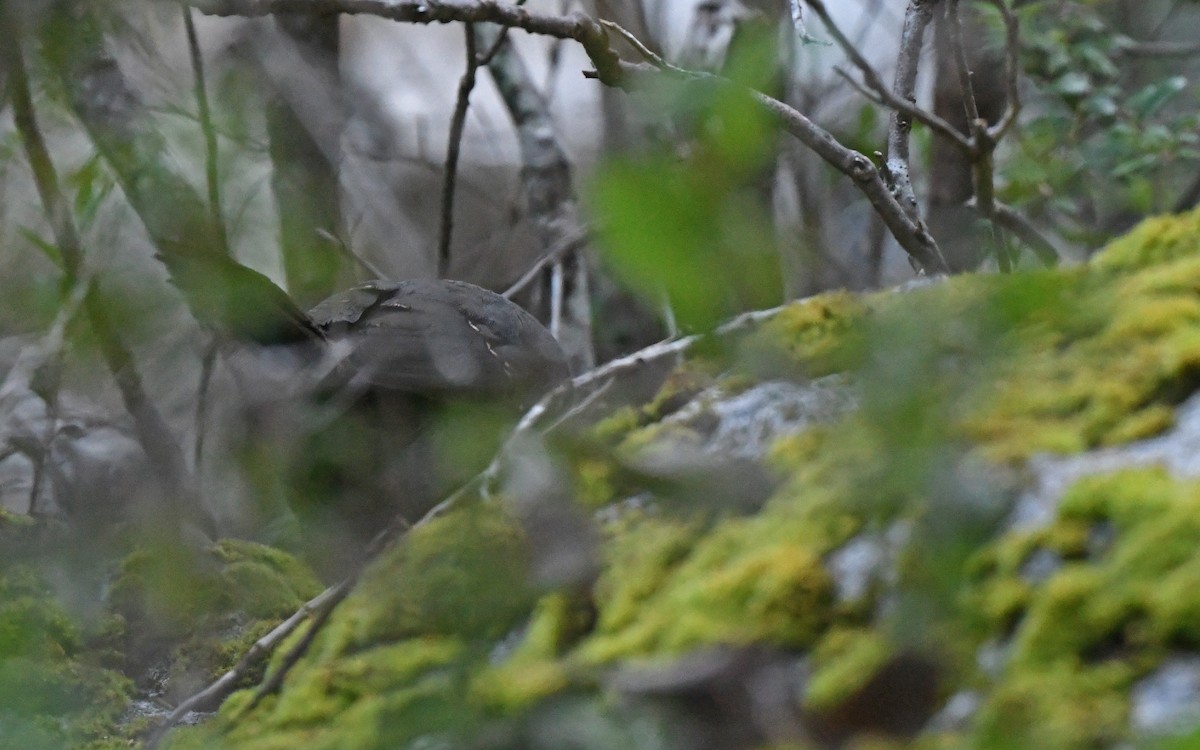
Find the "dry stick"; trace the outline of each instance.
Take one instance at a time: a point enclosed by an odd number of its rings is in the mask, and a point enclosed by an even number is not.
[[[213,521],[203,509],[183,458],[183,453],[162,416],[147,395],[131,351],[120,339],[94,284],[81,276],[82,244],[67,201],[60,188],[56,172],[37,123],[30,92],[27,74],[19,44],[6,44],[6,61],[13,84],[12,95],[16,124],[33,170],[38,191],[62,256],[68,285],[86,285],[83,304],[97,339],[98,345],[122,396],[125,407],[133,419],[140,443],[158,474],[166,496],[172,504],[173,520],[178,524],[186,517],[200,525],[202,529],[210,533],[214,530]],[[21,38],[14,30],[9,18],[0,20],[8,33],[7,38],[15,41]]]
[[[550,250],[578,233],[582,224],[572,181],[572,171],[565,152],[555,133],[555,125],[546,100],[511,43],[503,40],[503,31],[494,26],[486,26],[475,30],[482,40],[496,39],[494,54],[488,63],[488,69],[512,118],[517,133],[522,163],[521,182],[527,214],[533,223],[542,247]],[[564,254],[553,264],[551,312],[551,332],[561,341],[576,371],[590,369],[595,363],[589,305],[573,303],[564,311],[564,300],[585,298],[589,295],[586,263],[581,254]]]
[[[1015,14],[1005,0],[984,0],[998,9],[1005,27],[1005,59],[1006,73],[1005,80],[1007,105],[1005,111],[996,124],[989,129],[988,134],[994,144],[1003,138],[1015,124],[1021,110],[1021,102],[1019,86],[1020,64],[1020,37],[1019,22]]]
[[[873,66],[868,62],[831,17],[822,0],[805,0],[813,9],[843,52],[851,62],[860,72],[867,87],[874,95],[873,99],[879,104],[901,112],[929,127],[933,131],[946,138],[960,148],[970,153],[973,149],[970,141],[951,124],[934,113],[916,106],[914,102],[898,97],[886,86]],[[839,74],[864,95],[867,93],[841,69],[836,69]]]
[[[1019,27],[1016,18],[1001,0],[993,1],[1002,14],[1006,27],[1006,83],[1008,103],[1000,121],[991,128],[979,114],[971,73],[963,44],[959,0],[949,0],[947,8],[951,45],[972,140],[977,150],[972,163],[974,196],[968,205],[993,224],[1007,231],[1027,245],[1045,266],[1056,266],[1061,256],[1054,245],[1014,209],[998,202],[995,195],[994,153],[1000,139],[1011,127],[1021,109],[1017,85]],[[997,251],[1002,254],[998,259],[1003,270],[1010,263],[1002,249]]]
[[[916,84],[925,31],[933,17],[933,6],[942,0],[910,0],[905,15],[892,92],[896,98],[916,105]],[[894,110],[890,117],[887,145],[887,157],[886,164],[891,185],[902,208],[913,221],[920,223],[919,205],[911,181],[910,138],[913,118],[905,112]]]
[[[313,614],[326,606],[329,601],[344,598],[350,583],[350,578],[328,588],[302,606],[298,610],[253,644],[231,669],[204,689],[179,704],[146,739],[143,747],[147,750],[155,749],[167,734],[184,716],[193,711],[212,709],[233,692],[237,685],[255,666],[269,655],[280,643]]]
[[[511,299],[535,280],[546,267],[557,263],[564,257],[582,248],[590,238],[590,229],[584,225],[575,232],[564,237],[544,254],[515,282],[502,293],[503,298]]]
[[[451,238],[453,230],[453,212],[457,171],[471,92],[475,85],[477,71],[480,64],[476,49],[476,37],[473,23],[465,23],[466,52],[466,68],[460,80],[455,107],[450,125],[441,204],[442,211],[438,253],[438,276],[445,277],[449,271]]]
[[[336,606],[348,596],[368,565],[384,551],[400,541],[410,532],[426,525],[453,509],[478,482],[477,478],[467,483],[460,490],[431,509],[415,523],[410,524],[401,516],[396,516],[387,527],[372,540],[354,571],[342,581],[328,588],[301,606],[298,610],[253,644],[232,669],[202,690],[183,701],[153,730],[144,743],[143,750],[154,750],[177,724],[190,712],[213,709],[235,690],[240,681],[301,625],[312,616],[313,621],[307,634],[286,656],[279,669],[261,686],[253,701],[257,703],[268,694],[279,689],[285,676],[303,655]]]

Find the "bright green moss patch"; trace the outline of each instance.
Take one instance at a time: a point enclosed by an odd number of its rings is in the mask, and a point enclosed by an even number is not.
[[[1045,665],[1056,662],[1080,663],[1131,647],[1157,653],[1168,648],[1200,648],[1200,629],[1190,617],[1200,610],[1200,596],[1185,594],[1200,578],[1200,482],[1171,480],[1162,470],[1146,468],[1081,480],[1063,499],[1057,520],[1045,529],[1007,536],[982,553],[975,564],[981,577],[976,604],[999,621],[1020,618],[1012,659],[1023,665]],[[1053,553],[1060,562],[1046,581],[1026,581],[1025,567],[1035,554]]]
[[[744,341],[738,352],[743,366],[761,375],[790,374],[801,373],[812,378],[839,371],[845,367],[847,336],[868,312],[868,305],[863,297],[842,290],[818,295],[790,306],[764,324]]]
[[[626,523],[610,542],[608,566],[595,592],[600,613],[597,630],[574,654],[586,662],[604,662],[623,657],[673,654],[697,647],[720,644],[738,645],[764,642],[801,648],[811,642],[832,617],[833,584],[820,559],[821,546],[813,543],[801,525],[791,526],[775,518],[725,519],[702,535],[695,524],[641,517]]]
[[[1095,260],[1095,265],[1103,271],[1131,271],[1178,260],[1200,256],[1200,234],[1195,230],[1200,223],[1200,209],[1195,209],[1189,213],[1154,217],[1144,221],[1127,234],[1111,243]]]
[[[823,638],[813,655],[814,670],[807,687],[804,702],[808,708],[817,710],[834,707],[858,690],[895,651],[883,635],[867,630],[833,630]]]
[[[1172,408],[1200,383],[1200,257],[1180,249],[1178,240],[1169,240],[1170,252],[1152,253],[1161,264],[1144,268],[1130,257],[1129,238],[1124,238],[1099,255],[1090,269],[1057,272],[1072,281],[1054,325],[1024,324],[1015,332],[1019,340],[974,397],[976,405],[963,419],[965,434],[982,445],[989,457],[1018,460],[1040,450],[1067,453],[1149,437],[1172,426]],[[1186,224],[1192,237],[1200,237],[1200,214],[1149,221],[1133,234],[1139,236],[1165,227],[1175,234]],[[1119,268],[1123,273],[1104,273]]]
[[[1127,707],[1123,692],[1131,682],[1128,670],[1122,664],[1107,664],[1081,669],[1052,664],[1047,670],[1018,673],[1007,678],[997,686],[977,717],[974,741],[969,746],[998,750],[1033,748],[1072,750],[1114,746],[1127,737]]]
[[[1002,737],[1016,742],[996,746],[1080,748],[1109,744],[1126,736],[1127,694],[1134,681],[1151,670],[1170,652],[1200,649],[1200,526],[1200,481],[1177,481],[1156,467],[1087,478],[1075,484],[1062,499],[1056,519],[1044,529],[1008,534],[981,552],[974,564],[976,579],[969,590],[967,607],[986,619],[991,637],[1012,638],[1006,671],[985,704],[978,729],[985,747]],[[1034,580],[1029,566],[1036,556],[1050,554],[1055,562]]]
[[[204,629],[204,622],[217,622],[232,614],[244,615],[249,619],[278,618],[288,615],[322,589],[314,574],[287,553],[247,541],[225,539],[207,550],[195,551],[177,543],[141,549],[127,556],[110,595],[111,606],[136,626],[138,637],[164,638],[185,636]]]

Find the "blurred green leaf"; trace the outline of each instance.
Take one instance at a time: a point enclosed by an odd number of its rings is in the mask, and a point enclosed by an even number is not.
[[[32,230],[22,226],[18,231],[26,240],[38,250],[57,267],[61,269],[64,267],[61,249],[57,245],[45,240]]]
[[[1135,116],[1143,119],[1148,118],[1156,114],[1168,103],[1187,87],[1187,79],[1182,76],[1174,76],[1163,81],[1151,84],[1143,88],[1131,96],[1126,103]]]

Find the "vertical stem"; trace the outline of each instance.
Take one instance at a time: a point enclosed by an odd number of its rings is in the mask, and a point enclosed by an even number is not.
[[[474,24],[464,23],[466,43],[466,68],[460,80],[455,108],[450,125],[449,138],[445,163],[442,196],[442,211],[438,250],[438,275],[445,278],[450,268],[450,248],[453,229],[453,213],[458,165],[470,96],[475,84],[477,71],[480,63],[477,53],[477,45]]]

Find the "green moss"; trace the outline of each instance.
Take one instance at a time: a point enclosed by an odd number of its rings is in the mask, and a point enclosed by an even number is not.
[[[0,577],[0,744],[13,747],[55,749],[65,747],[79,747],[102,742],[106,736],[117,735],[116,724],[129,699],[132,688],[125,678],[98,663],[97,654],[85,649],[87,623],[76,622],[58,602],[51,588],[29,567],[9,567]]]
[[[812,710],[828,709],[836,706],[855,692],[893,655],[894,650],[883,635],[867,630],[842,630],[834,629],[824,637],[813,655],[813,672],[806,690],[805,705]]]
[[[817,295],[789,306],[778,315],[766,322],[742,344],[739,354],[741,362],[753,372],[768,376],[798,372],[810,377],[817,377],[844,369],[848,335],[867,313],[868,305],[862,297],[843,291],[836,291]]]
[[[1029,319],[1015,333],[1018,343],[989,379],[991,384],[974,395],[975,408],[963,418],[964,434],[982,445],[989,456],[1003,460],[1021,459],[1037,451],[1072,452],[1149,437],[1173,425],[1172,408],[1200,382],[1200,298],[1200,257],[1179,248],[1175,239],[1166,243],[1171,248],[1149,251],[1161,264],[1145,268],[1132,257],[1128,238],[1118,241],[1097,257],[1091,268],[1059,273],[1071,283],[1057,304],[1063,306],[1050,326]],[[1192,236],[1200,236],[1200,213],[1149,223],[1135,235],[1169,226],[1172,232],[1182,232],[1181,225],[1189,225]]]
[[[121,640],[127,670],[132,674],[140,674],[151,668],[165,671],[164,687],[170,700],[181,700],[228,671],[257,640],[321,590],[321,584],[307,567],[286,553],[247,541],[224,540],[204,550],[192,550],[183,545],[164,545],[139,549],[126,557],[110,594],[110,605],[127,624]],[[254,684],[262,674],[254,669],[242,680],[244,685]]]
[[[560,661],[551,659],[537,660],[521,659],[483,668],[472,678],[470,700],[487,713],[512,714],[524,710],[568,688],[572,684],[567,667]]]
[[[1144,221],[1127,234],[1111,243],[1095,260],[1095,265],[1102,270],[1127,272],[1182,259],[1200,257],[1200,237],[1195,230],[1200,221],[1200,208],[1190,212],[1176,216],[1158,216]]]
[[[1141,439],[1170,428],[1175,406],[1200,383],[1200,213],[1148,222],[1084,267],[1003,276],[964,276],[904,294],[826,294],[791,307],[750,335],[742,347],[747,372],[773,376],[851,371],[860,385],[862,409],[840,421],[777,442],[768,461],[787,480],[756,515],[733,518],[668,504],[622,513],[603,530],[602,572],[593,590],[594,626],[576,595],[529,591],[521,532],[500,512],[487,506],[452,513],[419,530],[370,570],[290,675],[281,694],[232,722],[245,698],[234,698],[206,737],[241,748],[399,747],[418,736],[450,746],[488,722],[525,717],[564,693],[596,695],[601,674],[620,661],[673,655],[716,644],[769,645],[813,654],[809,707],[836,706],[894,652],[889,635],[913,607],[922,608],[930,632],[957,632],[941,650],[953,688],[978,688],[984,704],[970,729],[921,741],[921,747],[1093,748],[1126,741],[1128,688],[1172,650],[1200,649],[1200,483],[1174,480],[1158,469],[1131,471],[1085,480],[1071,490],[1046,528],[1003,531],[976,549],[984,534],[950,519],[974,497],[952,470],[967,451],[1017,465],[1038,451],[1074,452]],[[573,460],[577,492],[588,506],[600,506],[635,489],[612,455],[700,438],[686,427],[662,425],[662,419],[716,380],[702,365],[684,370],[648,406],[624,408],[593,430]],[[852,608],[836,603],[827,557],[858,532],[887,530],[899,518],[911,523],[916,542],[902,552],[892,617],[881,617],[876,593]],[[999,673],[978,674],[973,656],[981,643],[1002,644],[1006,659]],[[521,636],[512,650],[495,645],[516,631]]]
[[[1037,747],[1070,750],[1113,746],[1126,737],[1127,707],[1122,691],[1130,684],[1128,670],[1118,663],[1083,669],[1057,665],[1041,671],[1020,673],[1007,678],[997,686],[977,718],[974,746],[999,750]]]
[[[1078,748],[1108,745],[1124,737],[1128,691],[1136,679],[1152,670],[1168,652],[1200,648],[1200,562],[1194,552],[1200,545],[1200,482],[1175,480],[1158,467],[1085,478],[1072,487],[1062,499],[1056,519],[1043,530],[1007,534],[979,553],[973,564],[974,582],[968,607],[985,618],[992,638],[1012,636],[1008,669],[987,700],[978,724],[981,746]],[[1062,562],[1042,582],[1025,581],[1022,568],[1039,550],[1055,553]]]
[[[1181,595],[1200,577],[1200,566],[1194,551],[1200,544],[1200,482],[1174,482],[1160,469],[1145,469],[1089,478],[1078,483],[1063,499],[1057,520],[1044,530],[1002,538],[976,559],[976,571],[981,575],[975,603],[998,626],[1023,614],[1014,643],[1013,660],[1023,665],[1044,665],[1062,661],[1076,663],[1135,646],[1151,656],[1169,647],[1192,647],[1200,645],[1191,615],[1199,609],[1194,596]],[[1065,561],[1046,581],[1035,587],[1023,581],[1021,567],[1038,549],[1052,551]],[[1110,523],[1113,539],[1107,548],[1088,551],[1088,537]]]
[[[600,614],[596,633],[581,644],[575,655],[589,664],[624,657],[676,653],[704,645],[766,642],[798,647],[810,644],[831,616],[833,584],[820,559],[821,547],[805,543],[805,534],[781,524],[778,519],[726,519],[702,535],[696,525],[667,520],[643,518],[628,521],[611,541],[609,561],[596,593]]]
[[[356,590],[339,609],[347,630],[345,647],[370,645],[378,642],[421,636],[449,635],[485,640],[502,636],[530,611],[537,597],[527,584],[528,571],[523,535],[514,522],[494,506],[476,506],[447,515],[409,533],[402,544],[372,567],[365,575]]]

